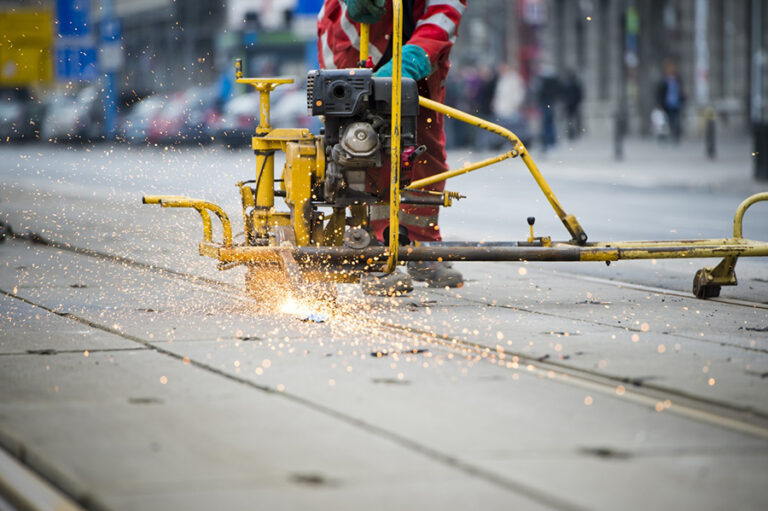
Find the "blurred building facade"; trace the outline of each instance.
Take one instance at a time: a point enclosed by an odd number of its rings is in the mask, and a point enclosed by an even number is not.
[[[114,13],[122,22],[123,32],[124,64],[120,84],[123,91],[132,90],[140,94],[161,90],[170,90],[192,84],[207,84],[216,79],[216,66],[215,43],[225,29],[226,14],[221,0],[174,1],[170,0],[114,0]]]
[[[583,108],[586,128],[599,134],[612,130],[617,112],[623,107],[628,115],[630,133],[648,134],[650,128],[650,113],[656,103],[656,91],[666,60],[676,64],[686,97],[684,115],[686,130],[693,135],[700,130],[701,117],[708,107],[715,108],[721,125],[745,134],[756,114],[768,120],[768,79],[768,38],[764,33],[768,24],[768,2],[764,0],[472,0],[465,14],[453,59],[456,64],[471,62],[492,65],[502,61],[515,66],[529,85],[534,78],[540,64],[551,64],[562,74],[572,69],[582,79],[585,95]]]
[[[768,120],[768,36],[768,0],[469,0],[452,59],[454,67],[512,65],[530,86],[541,64],[551,64],[560,74],[573,69],[584,85],[584,124],[589,131],[602,134],[610,130],[618,110],[627,111],[631,133],[648,134],[657,83],[661,80],[664,61],[676,62],[687,100],[684,112],[688,133],[696,133],[703,110],[713,107],[721,121],[732,131],[747,130],[755,116]],[[314,66],[314,14],[320,0],[0,0],[0,13],[23,9],[54,13],[61,2],[78,2],[89,5],[94,24],[100,20],[108,3],[122,25],[122,59],[117,83],[124,97],[215,82],[228,71],[234,57],[244,57],[249,72],[284,73],[301,76],[306,68]]]
[[[140,95],[215,82],[221,73],[231,68],[233,57],[248,57],[252,54],[271,54],[284,60],[291,60],[293,52],[304,68],[304,43],[315,36],[305,30],[295,33],[293,13],[298,3],[305,0],[273,0],[266,2],[259,0],[0,0],[0,15],[4,19],[19,12],[47,14],[53,22],[52,32],[56,32],[62,7],[76,11],[85,11],[90,33],[86,39],[91,46],[99,47],[100,24],[108,10],[120,21],[122,54],[118,84],[123,93],[130,92]],[[55,41],[49,58],[55,60]]]
[[[296,19],[294,12],[298,0],[272,0],[268,2],[257,0],[115,0],[116,15],[124,22],[125,62],[123,88],[143,92],[174,89],[192,85],[202,85],[214,83],[226,74],[233,74],[233,59],[243,57],[248,73],[287,74],[304,74],[306,41],[314,39],[314,34],[295,29]]]

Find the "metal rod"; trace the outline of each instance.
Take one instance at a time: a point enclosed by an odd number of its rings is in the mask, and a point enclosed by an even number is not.
[[[743,201],[737,208],[734,218],[734,238],[742,238],[742,223],[743,217],[747,209],[756,202],[768,201],[768,192],[762,192],[751,196]]]
[[[768,256],[768,243],[746,243],[727,245],[718,244],[704,245],[678,245],[674,240],[665,246],[626,248],[602,247],[584,247],[573,245],[563,245],[550,247],[524,246],[492,247],[402,247],[398,256],[398,261],[592,261],[615,261],[624,259],[703,258],[722,257],[730,255],[747,256]],[[360,250],[343,247],[299,247],[293,250],[294,257],[300,262],[347,263],[365,262],[369,264],[387,259],[389,255],[387,247],[370,247]]]
[[[366,23],[360,23],[360,43],[359,62],[361,66],[365,66],[365,64],[369,56],[369,44],[370,25]]]
[[[513,145],[513,149],[506,153],[458,169],[446,171],[435,175],[412,182],[406,189],[416,189],[496,163],[515,156],[519,155],[539,187],[567,230],[578,243],[586,243],[587,236],[574,215],[567,214],[525,147],[517,136],[511,131],[503,127],[459,110],[420,96],[419,101],[420,106],[424,107],[466,123],[486,130],[508,139]]]
[[[403,15],[402,0],[393,0],[392,70],[391,118],[390,159],[390,208],[389,231],[389,248],[385,271],[389,273],[395,270],[398,261],[399,233],[400,187],[401,137],[401,107],[402,99],[401,95],[402,79],[402,33]]]

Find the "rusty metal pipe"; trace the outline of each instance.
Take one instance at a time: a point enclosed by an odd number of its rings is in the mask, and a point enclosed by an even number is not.
[[[398,256],[398,261],[558,261],[578,261],[580,257],[580,248],[575,246],[553,247],[410,247],[401,247]],[[385,261],[389,255],[388,247],[370,247],[360,250],[343,247],[297,247],[294,251],[294,257],[301,262],[312,260],[319,260],[323,262],[330,263],[369,261],[374,262],[378,260]]]

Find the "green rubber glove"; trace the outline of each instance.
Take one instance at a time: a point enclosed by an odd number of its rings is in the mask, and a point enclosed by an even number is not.
[[[411,78],[417,81],[427,77],[431,72],[431,62],[424,49],[417,45],[413,45],[407,44],[402,47],[402,76]],[[383,77],[392,77],[392,61],[390,60],[374,73],[374,76]]]
[[[347,11],[351,19],[358,23],[366,23],[371,24],[376,22],[379,20],[386,10],[386,0],[345,0],[347,7]]]

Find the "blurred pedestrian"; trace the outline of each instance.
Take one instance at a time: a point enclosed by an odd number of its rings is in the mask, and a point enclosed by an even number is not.
[[[458,108],[463,111],[475,115],[479,115],[479,106],[482,87],[482,79],[480,69],[474,65],[468,65],[462,71],[461,76],[463,95]],[[465,123],[461,123],[461,128],[465,144],[463,145],[473,147],[479,139],[478,130]]]
[[[678,143],[682,132],[681,113],[685,100],[685,94],[677,70],[675,63],[671,60],[667,60],[664,65],[664,76],[657,86],[657,104],[666,114],[672,142]]]
[[[455,119],[449,118],[444,118],[445,123],[444,127],[446,136],[446,149],[461,147],[465,146],[464,135],[464,123]],[[445,104],[452,107],[461,109],[460,104],[463,98],[463,82],[455,76],[451,74],[446,81],[446,87]]]
[[[658,142],[663,142],[669,135],[669,126],[667,122],[667,115],[660,107],[656,106],[653,109],[650,115],[652,134]]]
[[[477,116],[483,119],[490,119],[493,114],[492,104],[497,86],[498,78],[498,73],[490,66],[486,65],[480,68],[480,79],[475,111]],[[476,136],[475,148],[479,149],[489,149],[491,146],[496,136],[485,130],[475,130]]]
[[[561,96],[562,90],[562,85],[556,74],[555,68],[550,64],[546,63],[541,66],[538,77],[536,78],[535,93],[537,103],[541,116],[541,139],[542,147],[545,152],[554,148],[556,144],[556,138],[555,111],[556,105]]]
[[[569,70],[566,74],[563,84],[562,93],[566,117],[566,132],[569,139],[574,139],[579,137],[582,131],[582,126],[581,105],[583,98],[583,87],[580,79],[574,70]]]
[[[417,81],[420,94],[441,103],[445,100],[445,84],[450,65],[449,57],[467,0],[408,0],[404,3],[403,22],[402,75]],[[318,16],[318,45],[320,66],[329,69],[358,67],[360,39],[360,23],[370,24],[370,52],[376,77],[392,77],[392,45],[393,12],[391,0],[326,0]],[[463,283],[462,275],[447,262],[409,262],[408,269],[410,277],[399,272],[360,280],[364,291],[370,294],[402,294],[413,290],[411,278],[426,281],[428,285],[438,287],[456,287]],[[447,171],[443,115],[421,107],[417,123],[417,138],[428,150],[414,162],[409,178],[416,180]],[[407,228],[410,239],[416,241],[437,241],[441,239],[438,223],[438,207],[403,205],[400,212],[400,224]],[[390,175],[389,162],[379,169],[369,169],[366,186],[369,192],[388,197]],[[370,206],[371,226],[377,239],[383,240],[384,231],[389,225],[389,206]],[[442,191],[446,182],[442,181],[425,189]]]
[[[526,92],[524,83],[519,73],[512,67],[506,64],[502,64],[497,68],[498,79],[492,101],[492,114],[495,122],[512,131],[522,139],[527,136],[524,120],[520,112],[524,102]]]

